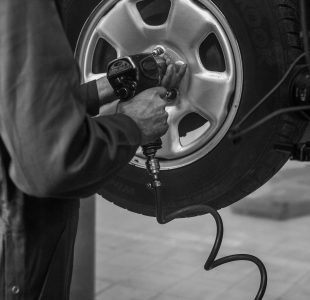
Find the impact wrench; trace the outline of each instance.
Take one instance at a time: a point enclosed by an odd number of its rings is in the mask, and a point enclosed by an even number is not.
[[[107,77],[117,97],[122,101],[127,101],[139,93],[147,89],[160,86],[162,79],[166,72],[167,66],[164,60],[160,56],[166,52],[162,47],[157,47],[150,53],[143,53],[124,57],[116,59],[110,62],[108,66]],[[147,169],[152,177],[152,182],[150,185],[151,188],[159,187],[160,183],[158,175],[159,175],[160,167],[159,162],[156,156],[157,151],[162,148],[162,142],[160,138],[155,141],[143,146],[142,145],[143,153],[147,159],[146,164]],[[172,89],[167,92],[166,99],[173,100],[177,97],[178,93],[176,89]]]

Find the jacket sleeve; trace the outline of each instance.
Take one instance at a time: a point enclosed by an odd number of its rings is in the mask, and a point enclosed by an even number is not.
[[[85,83],[80,86],[80,90],[79,92],[82,98],[85,99],[86,103],[86,111],[90,116],[94,116],[99,114],[99,110],[100,108],[98,91],[97,87],[96,80],[94,80],[89,82]]]
[[[53,0],[2,0],[0,7],[0,123],[1,137],[11,157],[10,177],[19,189],[28,194],[39,197],[83,197],[95,193],[105,179],[114,174],[131,160],[141,140],[141,133],[134,121],[125,115],[88,117],[86,113],[86,104],[79,92],[79,74],[69,45],[64,32]]]

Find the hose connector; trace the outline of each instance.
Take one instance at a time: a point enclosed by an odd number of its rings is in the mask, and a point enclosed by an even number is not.
[[[146,167],[148,171],[148,172],[152,178],[152,183],[148,184],[149,187],[155,189],[153,188],[159,187],[161,186],[161,182],[159,178],[160,168],[160,164],[158,158],[155,157],[157,150],[161,149],[162,145],[162,143],[161,139],[156,140],[156,141],[149,144],[143,146],[143,153],[147,159],[146,162]]]
[[[160,166],[159,161],[157,158],[153,157],[148,157],[146,163],[146,167],[149,173],[152,178],[152,183],[148,185],[150,186],[148,187],[155,188],[159,187],[161,186],[161,182],[159,178]]]

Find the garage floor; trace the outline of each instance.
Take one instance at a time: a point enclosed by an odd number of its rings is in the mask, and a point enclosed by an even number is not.
[[[98,198],[97,205],[96,300],[232,300],[252,300],[257,292],[259,281],[259,273],[255,266],[247,262],[235,262],[218,268],[209,272],[203,271],[203,265],[213,243],[215,228],[214,222],[210,216],[199,217],[189,220],[175,221],[167,225],[157,225],[154,219],[130,213]],[[263,260],[267,267],[269,279],[265,300],[310,300],[310,216],[295,219],[287,221],[275,221],[232,214],[230,207],[221,211],[225,226],[225,233],[222,249],[219,256],[240,253],[248,253],[256,255]]]

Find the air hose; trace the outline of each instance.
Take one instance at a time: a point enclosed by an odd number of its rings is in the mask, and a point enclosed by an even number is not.
[[[158,224],[166,224],[175,219],[191,215],[203,214],[207,213],[211,214],[214,219],[216,223],[217,231],[214,245],[204,266],[205,271],[209,271],[219,266],[230,262],[237,261],[250,261],[254,263],[259,269],[261,278],[260,285],[259,289],[254,299],[259,300],[263,299],[266,290],[267,284],[267,272],[265,267],[261,260],[256,257],[252,255],[246,254],[239,254],[227,256],[217,259],[216,258],[220,249],[222,242],[223,238],[224,228],[222,219],[220,215],[216,210],[211,207],[207,205],[193,205],[182,208],[174,212],[165,215],[163,208],[161,190],[161,186],[155,186],[154,184],[154,189],[156,205],[156,216]]]
[[[217,259],[216,259],[222,243],[224,231],[223,221],[219,213],[213,208],[204,204],[187,206],[171,213],[165,214],[164,209],[161,185],[162,186],[159,176],[160,166],[158,159],[155,157],[156,151],[144,152],[147,158],[146,166],[152,178],[152,183],[148,186],[154,191],[155,197],[155,214],[158,223],[163,225],[168,223],[177,218],[181,218],[190,215],[211,214],[215,221],[217,230],[215,241],[210,254],[203,268],[207,271],[211,270],[221,265],[235,261],[249,261],[254,263],[258,268],[260,272],[260,277],[261,277],[259,289],[254,299],[255,300],[262,300],[265,293],[267,285],[267,271],[262,261],[253,255],[245,254],[239,254],[227,256]]]

